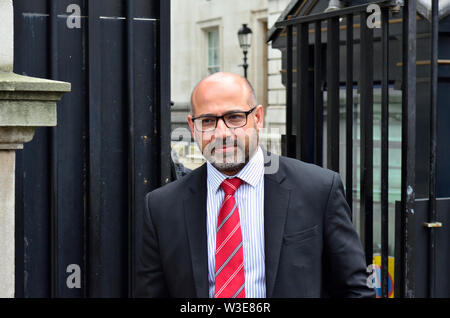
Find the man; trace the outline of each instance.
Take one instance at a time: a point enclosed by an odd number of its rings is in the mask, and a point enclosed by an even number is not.
[[[253,90],[245,78],[229,73],[216,73],[199,82],[192,94],[192,110],[188,118],[189,128],[208,162],[183,178],[157,189],[146,196],[146,209],[143,224],[142,249],[137,280],[136,297],[253,297],[374,297],[374,290],[368,288],[365,259],[361,244],[349,217],[350,211],[344,197],[342,182],[337,173],[301,161],[269,154],[259,146],[259,133],[263,126],[263,107],[257,104]],[[278,168],[270,173],[264,163],[270,160]]]

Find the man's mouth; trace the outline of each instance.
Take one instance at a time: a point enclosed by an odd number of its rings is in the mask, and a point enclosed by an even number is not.
[[[234,152],[235,148],[236,150],[236,145],[234,144],[230,144],[228,145],[224,145],[217,147],[214,148],[215,152],[218,153],[223,153]]]

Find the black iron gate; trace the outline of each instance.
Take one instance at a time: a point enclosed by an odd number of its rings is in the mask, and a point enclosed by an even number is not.
[[[19,74],[67,81],[72,84],[72,92],[64,97],[58,106],[58,127],[50,129],[38,128],[33,141],[17,154],[16,204],[16,297],[123,297],[132,296],[135,261],[139,248],[140,223],[135,221],[143,213],[144,194],[170,180],[170,0],[42,0],[36,1],[14,0],[15,38],[15,60],[14,71]],[[81,278],[78,286],[77,275]]]
[[[436,199],[437,89],[437,38],[438,30],[437,1],[433,0],[433,12],[431,20],[430,98],[428,110],[429,114],[429,155],[428,166],[429,194],[427,200],[416,200],[416,150],[417,118],[416,95],[417,83],[416,64],[417,26],[416,9],[417,1],[381,1],[358,1],[364,3],[333,11],[296,17],[287,16],[286,20],[277,22],[275,26],[285,32],[284,44],[286,59],[286,134],[283,138],[283,150],[286,155],[317,164],[339,172],[340,168],[340,87],[345,89],[345,165],[346,197],[351,208],[353,203],[354,112],[354,86],[358,87],[360,99],[360,233],[366,256],[367,266],[373,262],[374,208],[373,196],[374,172],[374,101],[373,88],[376,81],[381,89],[381,154],[380,158],[381,174],[381,285],[382,297],[388,297],[388,184],[389,89],[393,77],[388,68],[396,60],[391,56],[401,52],[401,72],[398,81],[402,84],[401,159],[401,199],[398,203],[396,222],[395,272],[396,284],[395,297],[450,297],[448,225],[442,227],[450,218],[450,199]],[[395,35],[401,37],[400,45],[392,50],[389,46],[394,33],[390,31],[390,16],[392,9],[397,9],[401,28],[397,28]],[[372,10],[368,10],[369,4],[380,10],[379,25],[373,25]],[[378,57],[374,56],[375,36],[378,42]],[[324,108],[324,92],[328,100]],[[322,132],[326,120],[326,135]],[[358,63],[357,75],[353,67]],[[320,37],[326,31],[326,40]],[[345,54],[345,59],[340,59],[340,54]],[[377,75],[377,81],[374,80],[374,71]],[[354,57],[354,50],[360,54]]]

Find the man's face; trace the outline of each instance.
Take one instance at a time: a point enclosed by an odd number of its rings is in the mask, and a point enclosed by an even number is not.
[[[263,126],[263,110],[261,105],[249,105],[250,97],[250,90],[244,80],[236,75],[232,76],[210,81],[206,80],[198,85],[193,95],[194,108],[193,111],[193,116],[188,115],[188,122],[192,133],[206,159],[221,172],[230,175],[237,173],[249,160],[253,155],[256,150],[259,143],[259,131]],[[223,119],[218,119],[216,128],[210,131],[202,132],[194,125],[193,118],[205,116],[220,116],[237,112],[247,112],[256,106],[256,107],[247,117],[247,122],[243,127],[237,128],[228,128]]]

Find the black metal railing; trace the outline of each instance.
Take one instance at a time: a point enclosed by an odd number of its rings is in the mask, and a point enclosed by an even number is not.
[[[23,150],[18,152],[16,203],[16,297],[63,297],[132,297],[136,265],[140,248],[141,219],[144,208],[145,193],[171,181],[170,142],[170,1],[148,0],[71,1],[47,0],[32,1],[14,0],[15,42],[14,69],[16,73],[71,82],[72,90],[58,105],[58,126],[54,128],[37,128],[34,140]],[[79,269],[79,287],[67,286],[68,265],[76,265]],[[69,27],[67,21],[79,19],[79,27]],[[69,5],[80,8],[78,13],[70,14]]]
[[[373,212],[374,207],[373,198],[374,102],[373,90],[374,84],[374,28],[365,22],[370,18],[367,5],[376,4],[380,10],[379,34],[381,45],[381,139],[381,197],[381,297],[388,297],[388,211],[389,115],[389,10],[398,4],[391,1],[374,1],[366,4],[349,7],[334,11],[292,18],[276,23],[275,26],[286,30],[286,133],[283,150],[285,155],[312,162],[322,166],[324,161],[329,169],[340,172],[340,100],[339,91],[344,80],[346,101],[345,110],[346,196],[349,206],[353,207],[353,180],[354,82],[358,83],[360,99],[360,235],[365,250],[367,265],[373,263],[373,237],[374,233]],[[396,277],[396,284],[400,284],[399,292],[395,297],[414,297],[414,232],[413,228],[415,196],[416,87],[416,1],[404,1],[402,13],[402,46],[403,50],[402,73],[402,150],[401,207],[400,227],[401,231],[401,256],[401,277]],[[431,150],[430,164],[431,176],[435,173],[436,122],[437,14],[437,1],[433,1],[433,27],[431,101]],[[434,282],[435,245],[433,227],[430,227],[430,282]],[[430,177],[430,224],[436,221],[434,188],[435,180]],[[326,87],[327,92],[326,119],[326,158],[322,158],[324,138],[323,134],[324,110],[323,93]],[[354,77],[354,42],[360,46],[359,77]],[[326,63],[322,66],[322,27],[326,23]],[[313,137],[309,133],[312,125],[306,115],[313,104]],[[360,39],[354,39],[355,21],[359,16]],[[339,55],[343,49],[346,55],[344,69],[340,69],[341,60]],[[311,63],[314,69],[314,78],[310,80],[308,68]],[[313,142],[313,153],[309,153],[308,143]],[[296,61],[296,89],[293,75]],[[310,81],[314,87],[311,91],[308,85]],[[430,284],[430,297],[434,287]],[[345,77],[341,76],[341,71],[345,71]],[[309,50],[310,43],[315,50]],[[314,52],[312,58],[307,52]],[[339,29],[346,29],[342,34]],[[308,96],[312,90],[313,97]],[[339,39],[343,33],[345,38]]]

